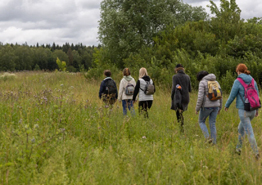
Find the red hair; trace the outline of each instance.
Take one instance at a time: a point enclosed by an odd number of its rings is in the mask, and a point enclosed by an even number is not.
[[[241,63],[237,65],[239,66],[236,67],[236,72],[239,72],[244,73],[249,75],[250,73],[250,72],[245,64]]]

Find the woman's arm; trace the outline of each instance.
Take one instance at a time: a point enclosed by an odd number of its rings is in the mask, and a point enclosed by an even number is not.
[[[133,97],[133,101],[137,100],[136,99],[136,97],[139,92],[140,84],[140,80],[138,80],[136,84],[134,93]]]
[[[204,81],[200,81],[199,86],[198,93],[198,97],[196,105],[196,112],[200,112],[199,111],[202,106],[205,94],[205,83]]]
[[[123,78],[120,82],[119,86],[118,99],[120,102],[122,100],[123,88],[123,82],[124,84],[123,80]]]
[[[230,95],[225,105],[226,108],[230,108],[229,107],[236,97],[238,94],[239,90],[238,86],[239,87],[240,82],[236,79],[234,82],[233,86],[231,90]]]

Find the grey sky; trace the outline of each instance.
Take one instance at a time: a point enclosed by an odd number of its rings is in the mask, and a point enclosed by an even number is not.
[[[99,9],[101,0],[2,0],[0,3],[0,42],[4,43],[15,43],[22,44],[26,42],[31,45],[35,45],[38,41],[39,44],[51,44],[54,42],[57,44],[62,44],[66,42],[77,44],[78,43],[82,43],[86,45],[97,45],[98,43],[97,34],[100,11]],[[242,11],[242,18],[262,17],[262,0],[256,0],[248,1],[244,0],[237,0],[238,5]],[[210,13],[206,5],[210,4],[209,1],[197,0],[185,0],[183,1],[194,6],[202,6]],[[213,1],[218,4],[220,1]]]

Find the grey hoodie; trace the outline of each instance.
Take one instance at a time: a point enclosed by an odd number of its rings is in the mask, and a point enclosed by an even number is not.
[[[213,74],[209,74],[206,76],[200,81],[199,86],[198,94],[198,98],[196,106],[196,110],[197,112],[199,111],[201,107],[220,107],[220,111],[222,108],[222,97],[220,100],[214,101],[210,101],[208,97],[207,99],[208,90],[207,83],[209,81],[216,81],[216,76]],[[219,86],[221,85],[218,82]]]

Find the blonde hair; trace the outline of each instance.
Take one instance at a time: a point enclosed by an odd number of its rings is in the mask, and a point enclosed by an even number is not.
[[[140,67],[139,74],[139,78],[141,78],[145,76],[149,76],[148,75],[146,68],[142,67],[141,69]]]

